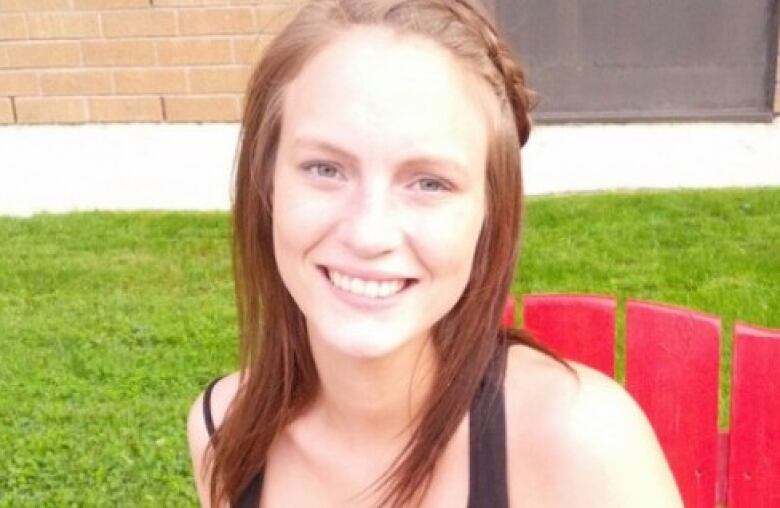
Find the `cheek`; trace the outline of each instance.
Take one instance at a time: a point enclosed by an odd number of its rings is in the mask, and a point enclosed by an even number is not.
[[[317,217],[307,210],[309,201],[296,198],[295,194],[284,181],[275,182],[273,197],[274,203],[272,224],[274,256],[281,276],[284,283],[297,301],[302,289],[303,266],[301,262],[306,253],[316,241],[317,235],[317,225],[310,217]]]
[[[332,200],[321,199],[306,194],[306,189],[287,178],[279,177],[274,184],[273,201],[274,205],[273,214],[273,227],[275,248],[279,250],[300,249],[305,249],[323,235],[334,215],[334,205]]]
[[[299,215],[299,208],[288,189],[288,186],[284,179],[275,178],[272,196],[273,204],[273,215],[272,222],[275,254],[279,263],[283,263],[285,259],[285,251],[290,248],[294,247],[296,237],[290,233],[295,230],[296,224],[300,222]]]
[[[461,203],[449,209],[437,211],[427,214],[416,223],[414,236],[417,250],[430,271],[438,275],[446,275],[458,279],[465,286],[470,274],[473,258],[484,217],[484,206],[482,201],[478,200]]]

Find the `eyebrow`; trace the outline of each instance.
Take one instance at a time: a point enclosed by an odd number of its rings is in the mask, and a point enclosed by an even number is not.
[[[346,149],[328,141],[312,138],[301,137],[294,140],[293,146],[297,148],[305,148],[319,150],[330,153],[337,157],[345,159],[352,165],[357,165],[359,158]],[[462,175],[468,174],[466,170],[461,163],[446,157],[430,155],[416,155],[402,161],[400,165],[409,167],[418,166],[436,166],[454,169]]]
[[[297,138],[292,145],[297,148],[305,148],[329,152],[340,158],[347,159],[351,164],[355,164],[358,162],[358,158],[345,149],[327,141],[310,138]]]

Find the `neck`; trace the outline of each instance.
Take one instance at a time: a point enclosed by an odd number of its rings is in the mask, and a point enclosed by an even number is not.
[[[334,432],[353,446],[365,449],[404,446],[414,429],[414,419],[418,417],[432,386],[436,367],[435,352],[428,336],[411,341],[386,356],[375,358],[356,358],[345,354],[316,339],[311,340],[312,353],[317,366],[320,383],[320,390],[316,401],[312,408],[312,413],[329,431]]]

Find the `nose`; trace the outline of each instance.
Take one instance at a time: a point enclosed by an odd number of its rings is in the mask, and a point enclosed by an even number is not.
[[[346,209],[338,228],[338,238],[341,243],[358,256],[366,258],[375,258],[393,251],[403,242],[403,236],[399,218],[399,212],[396,208],[389,193],[383,190],[376,190],[371,192],[360,192],[354,198],[350,206]]]

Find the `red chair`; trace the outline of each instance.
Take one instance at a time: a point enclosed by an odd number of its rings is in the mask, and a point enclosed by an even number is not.
[[[638,301],[628,301],[627,306],[626,331],[626,388],[637,401],[648,417],[658,437],[680,489],[686,507],[714,508],[716,497],[718,447],[718,387],[720,328],[720,318],[699,313],[688,309]]]
[[[629,299],[626,306],[626,388],[643,409],[654,428],[680,488],[686,507],[710,508],[727,503],[730,508],[780,508],[780,330],[767,330],[740,323],[735,326],[730,431],[718,433],[718,383],[721,325],[720,318],[684,308]],[[614,377],[615,325],[615,299],[591,295],[543,295],[526,295],[523,301],[524,326],[542,341],[564,357],[584,363]],[[514,300],[509,298],[502,322],[509,326],[514,315]]]
[[[615,315],[616,303],[614,298],[589,295],[551,295],[539,294],[525,296],[523,300],[524,327],[545,344],[564,357],[574,359],[600,371],[614,378],[615,338]]]
[[[737,322],[734,331],[734,353],[731,398],[731,423],[729,443],[728,507],[773,508],[780,507],[780,330],[762,329]]]

